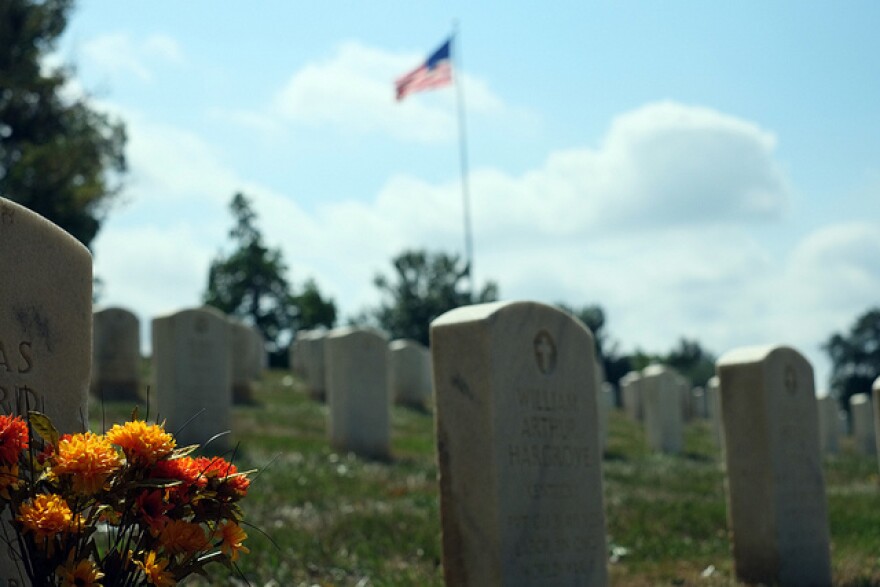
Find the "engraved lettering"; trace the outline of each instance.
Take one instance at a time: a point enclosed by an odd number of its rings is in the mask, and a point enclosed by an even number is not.
[[[5,348],[2,341],[0,341],[0,370],[5,370],[7,373],[11,370],[9,366]]]
[[[19,352],[21,361],[19,362],[18,371],[22,375],[31,371],[32,367],[31,342],[24,341],[19,344]]]

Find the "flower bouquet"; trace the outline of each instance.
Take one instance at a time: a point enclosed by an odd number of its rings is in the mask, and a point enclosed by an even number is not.
[[[246,536],[240,525],[244,517],[237,503],[247,494],[250,471],[240,473],[233,464],[220,457],[192,456],[198,445],[180,448],[162,425],[138,420],[136,410],[129,422],[114,426],[103,435],[88,432],[60,435],[46,415],[30,411],[26,420],[18,416],[0,415],[0,503],[3,515],[3,537],[21,570],[33,586],[169,586],[194,573],[204,574],[205,565],[216,562],[233,567],[240,554],[249,552],[243,544]]]

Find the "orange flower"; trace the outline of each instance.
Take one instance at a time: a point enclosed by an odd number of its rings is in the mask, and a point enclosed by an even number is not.
[[[107,439],[112,443],[120,446],[130,462],[151,464],[169,455],[174,450],[176,443],[172,435],[166,432],[161,424],[149,424],[143,421],[136,420],[120,425],[116,424],[106,434]]]
[[[0,497],[7,500],[11,499],[9,492],[9,488],[16,489],[19,483],[19,466],[17,463],[12,465],[0,464]]]
[[[154,551],[149,551],[144,561],[134,560],[135,565],[143,572],[149,584],[159,587],[169,587],[177,584],[173,574],[164,570],[169,562],[167,559],[156,560],[157,553]]]
[[[110,442],[105,438],[90,432],[73,434],[70,438],[60,440],[52,469],[54,475],[70,475],[74,491],[93,494],[100,490],[109,476],[120,467],[122,463],[120,455]]]
[[[173,555],[181,553],[192,554],[204,549],[207,545],[207,540],[204,530],[200,524],[193,523],[180,520],[172,520],[165,525],[159,536],[159,541],[166,553]]]
[[[28,447],[28,426],[19,416],[0,415],[0,463],[8,465],[11,465],[17,462],[21,451]]]
[[[219,546],[222,552],[228,555],[233,562],[238,559],[239,552],[248,553],[250,552],[248,548],[242,545],[243,541],[247,538],[247,534],[243,531],[239,525],[231,521],[227,521],[218,529],[221,539]]]
[[[16,519],[23,525],[24,531],[33,533],[35,543],[40,544],[45,540],[53,538],[56,534],[72,531],[73,515],[67,503],[59,494],[40,494],[35,497],[32,502],[23,502],[19,508],[19,514]]]
[[[104,573],[99,570],[93,562],[87,559],[76,561],[73,558],[73,552],[71,551],[68,561],[56,569],[56,574],[61,580],[61,587],[102,587],[100,579],[104,577]]]

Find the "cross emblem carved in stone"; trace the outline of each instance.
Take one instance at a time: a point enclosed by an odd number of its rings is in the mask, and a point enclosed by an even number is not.
[[[539,370],[544,374],[549,374],[555,369],[557,354],[557,350],[554,342],[549,333],[545,330],[541,330],[536,335],[533,342],[535,358]]]

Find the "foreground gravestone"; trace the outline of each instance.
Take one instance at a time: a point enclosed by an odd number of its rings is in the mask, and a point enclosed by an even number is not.
[[[427,409],[431,403],[432,388],[431,377],[431,360],[429,351],[425,346],[416,341],[404,339],[393,340],[389,345],[389,356],[388,380],[391,399],[394,403],[420,409]]]
[[[184,309],[167,316],[153,318],[152,325],[153,372],[159,417],[167,420],[166,429],[174,433],[179,445],[203,444],[215,435],[231,431],[231,417],[232,349],[229,323],[225,315],[213,308]],[[229,448],[229,436],[225,435],[213,441],[206,449],[217,454]]]
[[[524,585],[568,585],[601,586],[607,584],[605,524],[603,506],[593,337],[584,325],[566,313],[536,302],[482,304],[453,310],[437,318],[431,325],[431,344],[434,372],[444,574],[447,585],[466,586]]]
[[[141,362],[140,345],[140,322],[134,313],[124,308],[112,307],[95,311],[93,315],[93,342],[91,391],[94,396],[102,400],[121,401],[135,401],[139,399]]]
[[[680,375],[672,369],[663,365],[650,365],[642,371],[640,382],[646,437],[649,448],[653,451],[669,454],[679,454],[683,448],[684,431],[683,418],[683,397],[685,386]]]
[[[857,453],[867,455],[874,455],[877,449],[876,444],[876,437],[874,427],[874,415],[871,400],[869,394],[861,393],[850,396],[850,414],[852,425],[853,446]]]
[[[5,413],[25,414],[27,409],[38,409],[48,414],[59,431],[66,433],[82,432],[87,426],[87,421],[92,339],[92,262],[88,250],[69,234],[35,213],[0,197],[0,408]],[[14,564],[4,542],[0,549],[0,585],[26,585],[27,581]]]
[[[777,584],[781,586],[830,586],[831,582],[828,517],[819,445],[817,404],[814,389],[813,371],[808,361],[794,349],[782,346],[741,348],[724,354],[717,363],[721,395],[728,502],[728,521],[731,534],[735,570],[738,578],[748,583]]]
[[[364,457],[383,459],[390,457],[390,402],[387,379],[388,341],[384,334],[372,329],[362,328],[345,328],[330,331],[323,341],[325,353],[327,380],[327,398],[329,409],[329,433],[331,446],[339,452],[351,452]]]

